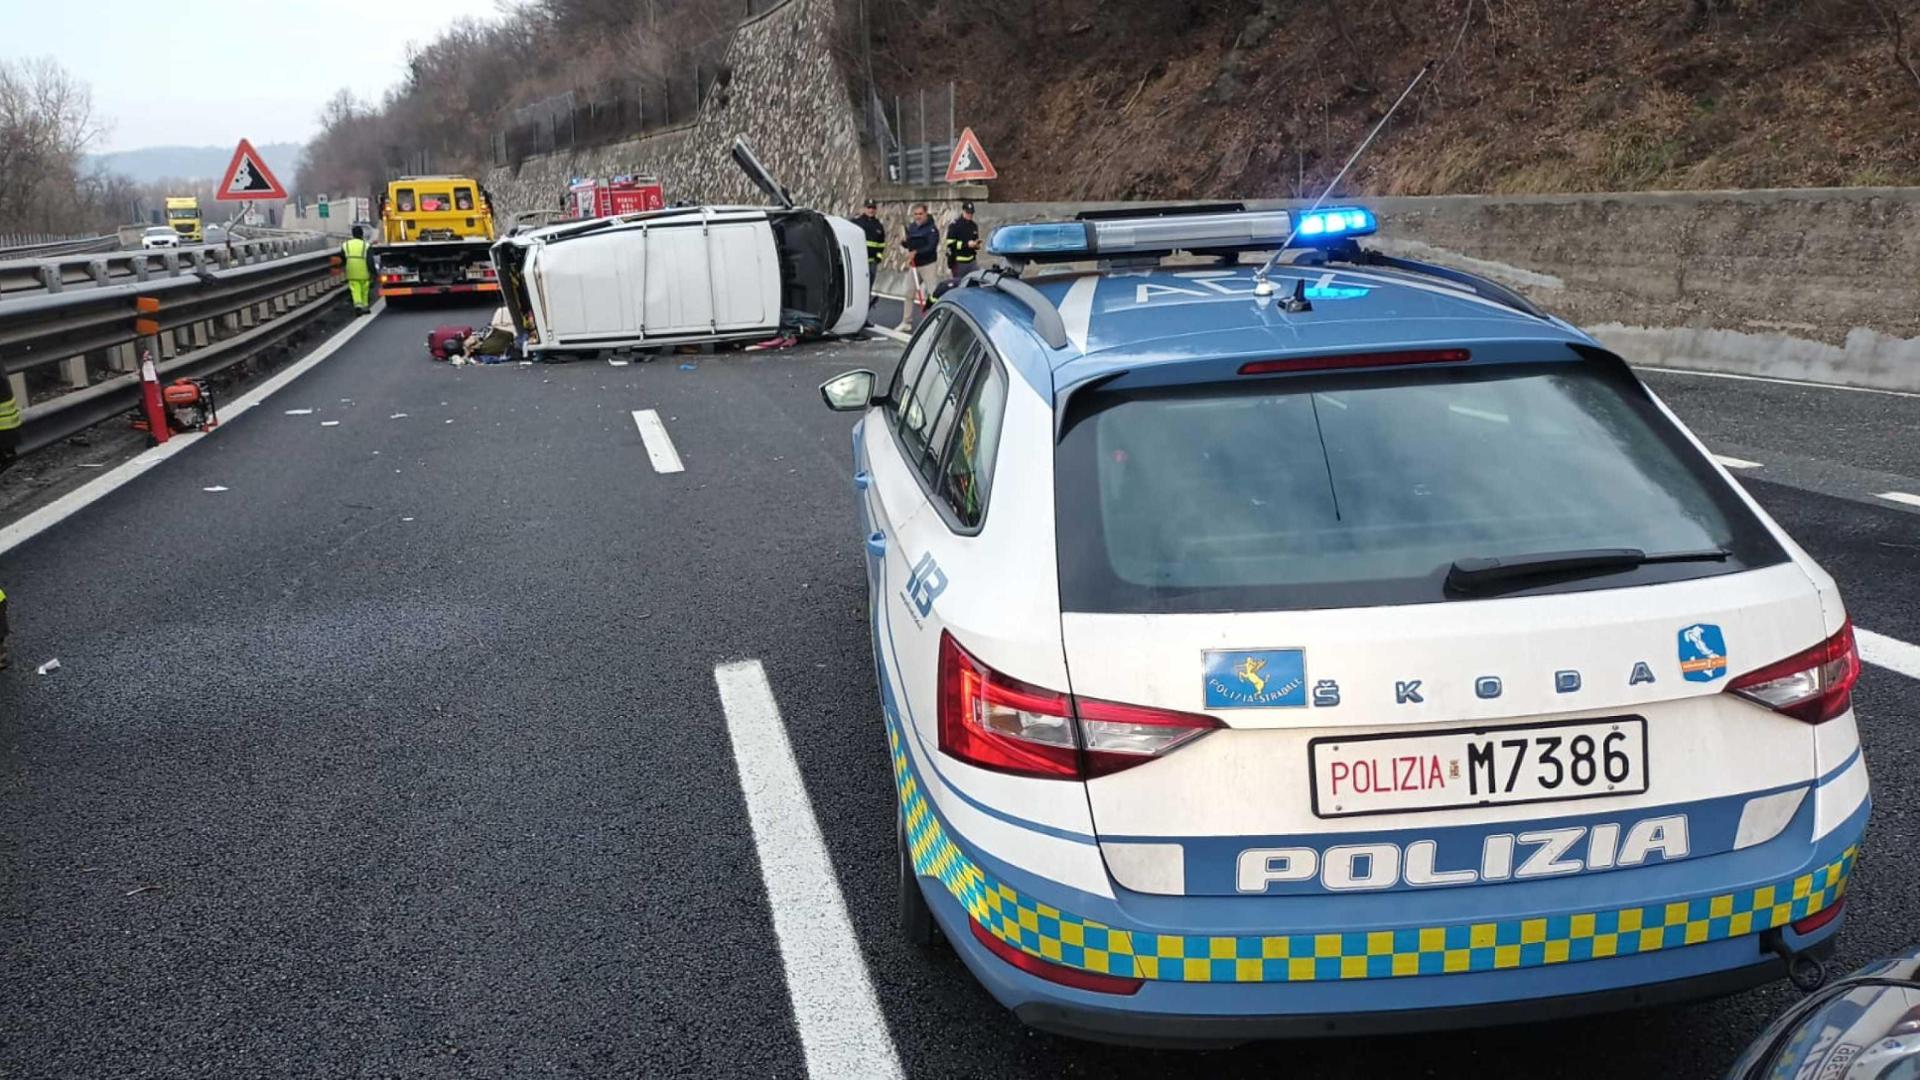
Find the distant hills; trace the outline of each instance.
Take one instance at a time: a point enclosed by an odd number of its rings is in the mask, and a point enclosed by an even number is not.
[[[97,164],[142,183],[174,178],[219,181],[233,154],[233,146],[158,146],[88,156],[88,167]],[[283,184],[292,185],[303,143],[268,143],[256,145],[268,167]]]

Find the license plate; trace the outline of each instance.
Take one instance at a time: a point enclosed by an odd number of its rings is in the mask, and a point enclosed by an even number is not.
[[[1419,734],[1318,738],[1309,743],[1313,807],[1316,817],[1334,817],[1567,800],[1643,793],[1649,788],[1644,718],[1625,717],[1509,727],[1467,728]]]

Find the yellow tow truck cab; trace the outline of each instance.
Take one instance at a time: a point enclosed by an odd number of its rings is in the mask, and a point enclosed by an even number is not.
[[[411,176],[391,180],[379,201],[379,235],[369,249],[375,279],[386,297],[474,292],[487,293],[500,291],[488,251],[495,236],[490,196],[474,179],[452,176]]]
[[[196,196],[167,196],[165,200],[167,224],[178,233],[182,242],[201,243],[204,237],[203,222]]]

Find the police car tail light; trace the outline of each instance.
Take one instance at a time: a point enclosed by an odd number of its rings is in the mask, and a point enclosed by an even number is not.
[[[1837,633],[1819,645],[1741,676],[1728,685],[1728,690],[1790,717],[1817,724],[1833,719],[1849,709],[1851,692],[1860,675],[1860,663],[1850,619]]]
[[[1132,767],[1166,754],[1224,725],[1212,717],[1077,697],[1075,703],[1084,749],[1085,770],[1089,777],[1106,775]]]
[[[998,673],[965,651],[948,632],[942,634],[940,650],[938,728],[941,751],[980,768],[1033,777],[1072,779],[1079,778],[1079,753],[1068,695],[1028,685]]]

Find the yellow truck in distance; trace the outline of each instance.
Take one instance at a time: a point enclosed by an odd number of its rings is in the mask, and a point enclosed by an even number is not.
[[[203,221],[196,196],[168,196],[165,200],[167,224],[177,232],[182,243],[202,243],[204,238]]]
[[[489,251],[495,236],[490,195],[475,181],[466,177],[420,176],[393,179],[379,200],[379,234],[371,243],[372,273],[384,297],[465,293],[497,293],[499,289]]]

